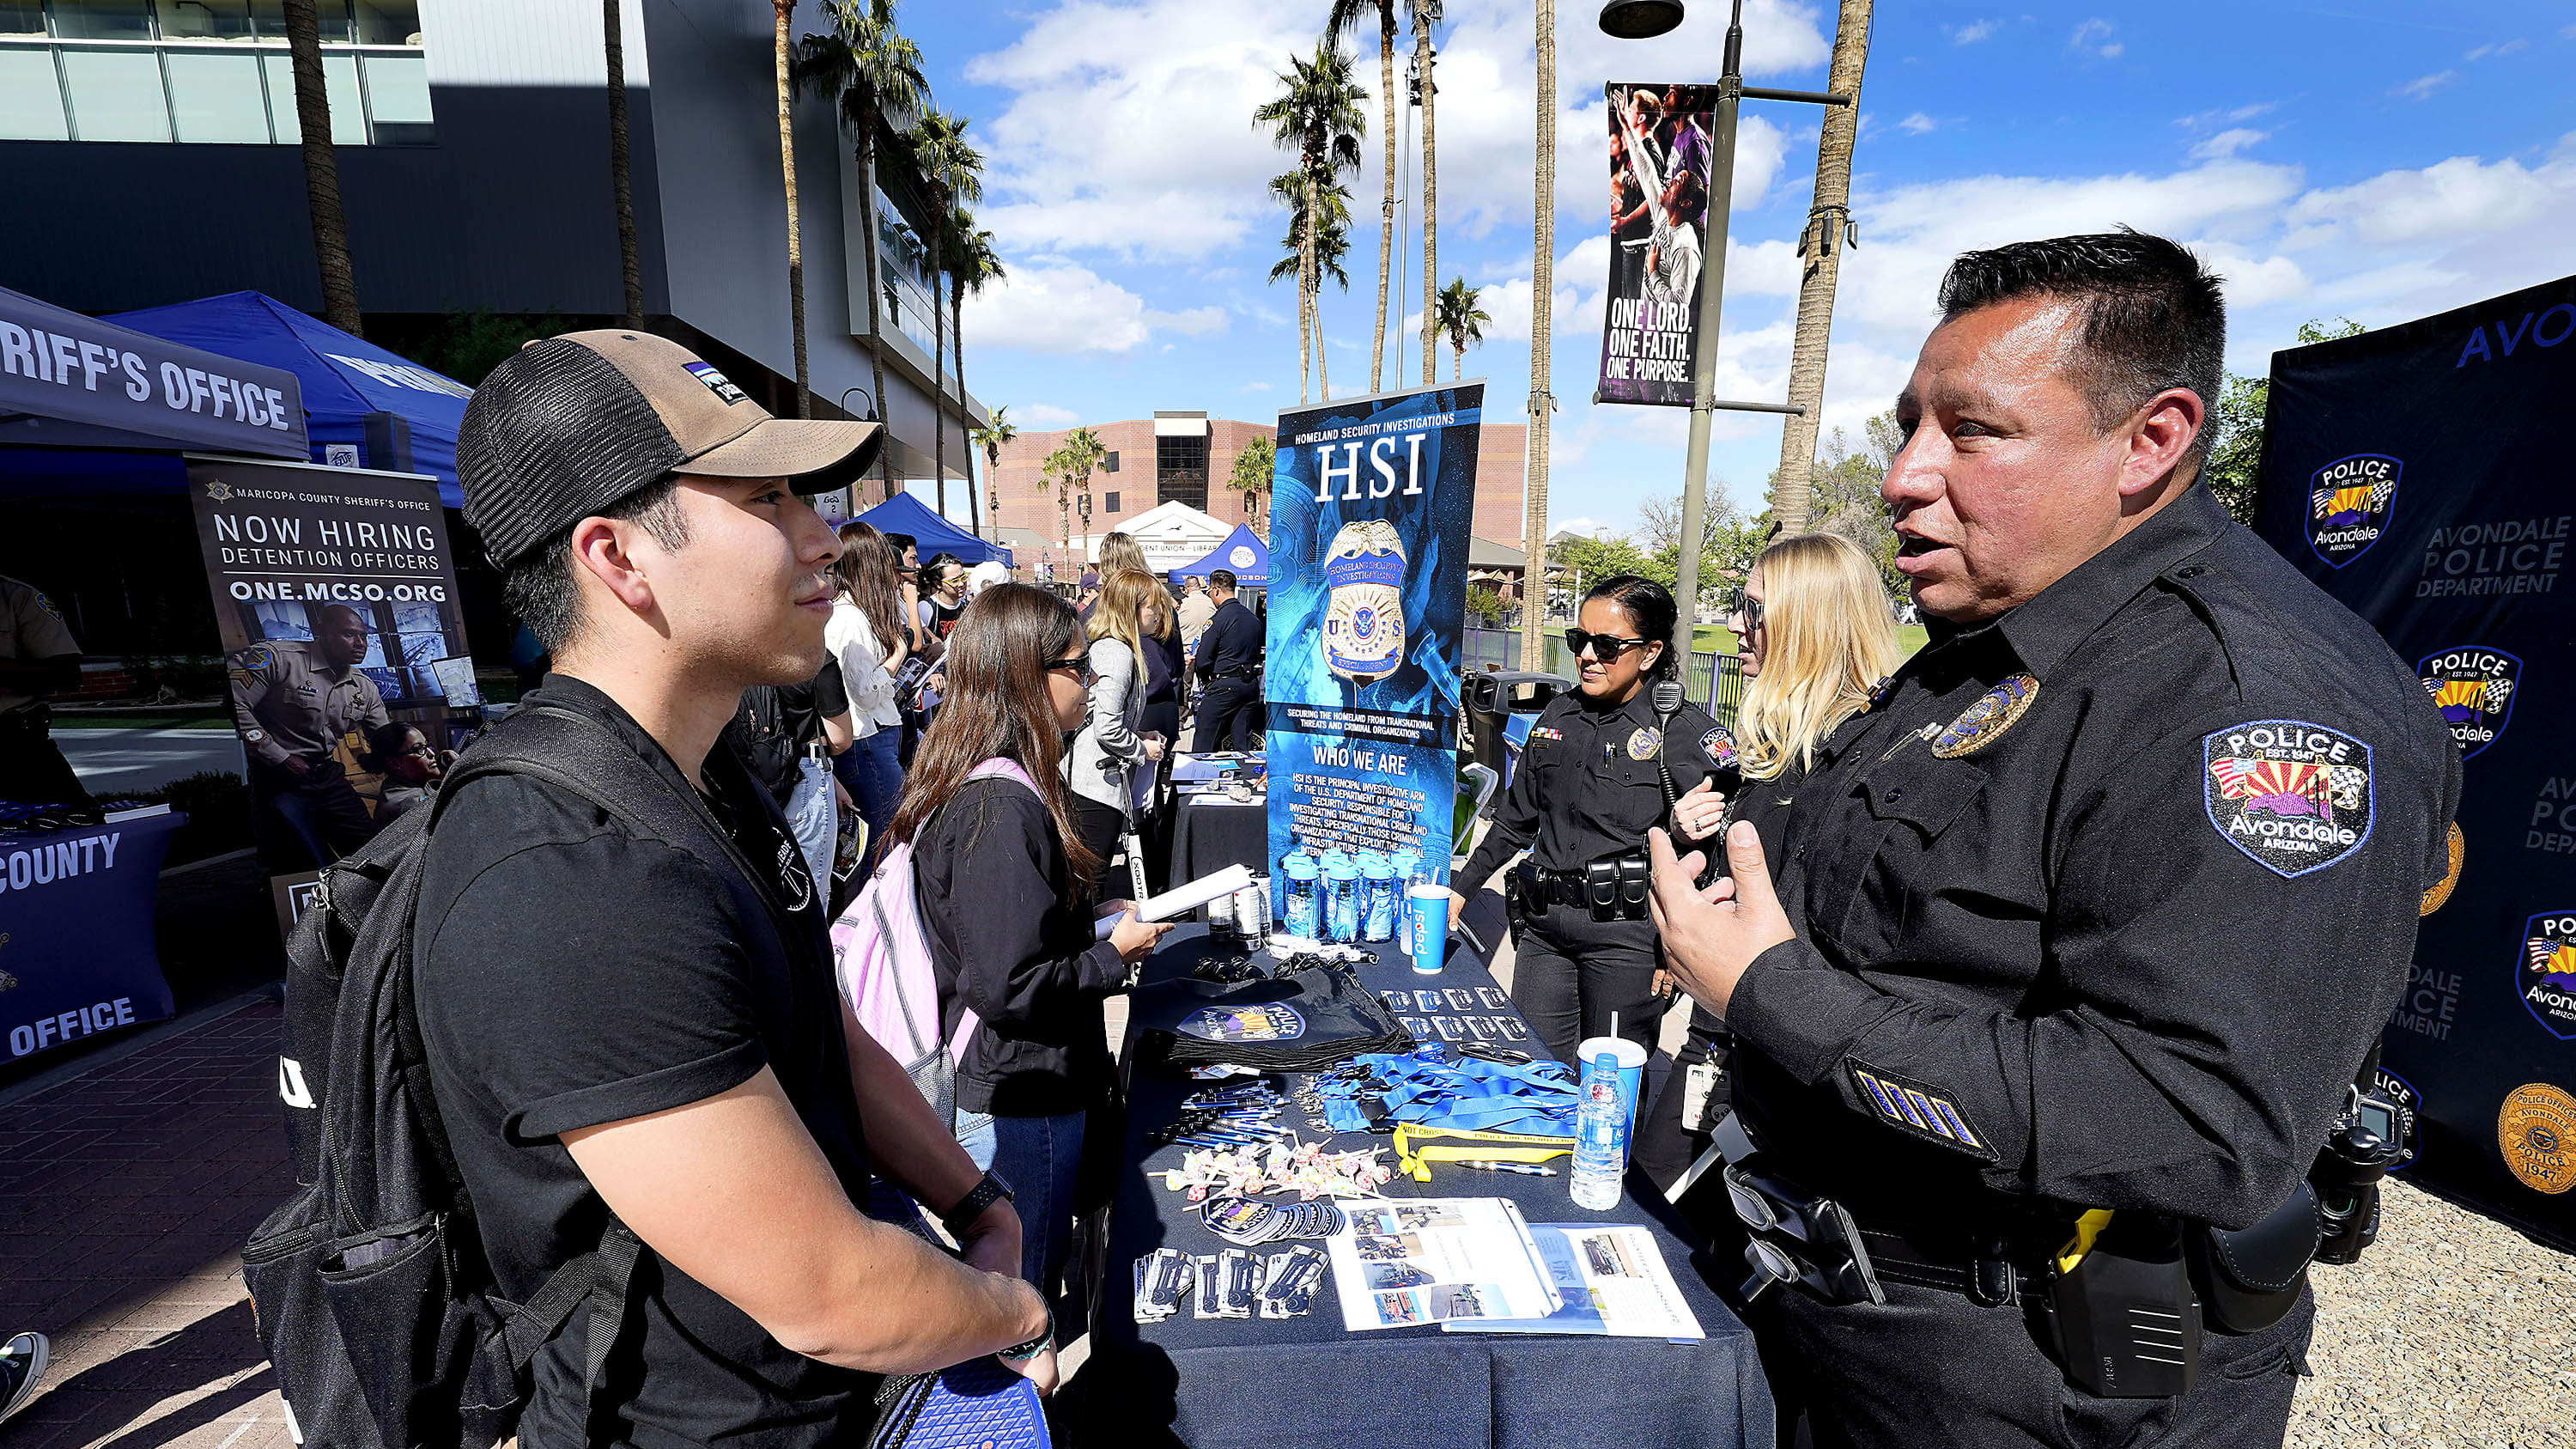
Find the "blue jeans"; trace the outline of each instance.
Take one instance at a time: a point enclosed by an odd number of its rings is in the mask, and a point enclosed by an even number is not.
[[[860,882],[864,882],[881,850],[881,843],[896,811],[905,778],[900,758],[901,728],[881,726],[876,732],[858,740],[832,762],[835,774],[851,795],[869,830],[868,848],[861,862]]]
[[[1023,1234],[1023,1277],[1043,1292],[1062,1318],[1062,1275],[1070,1250],[1086,1113],[1078,1112],[1049,1117],[991,1116],[992,1146],[988,1166],[1011,1184]],[[960,1141],[973,1137],[971,1114],[960,1114]]]

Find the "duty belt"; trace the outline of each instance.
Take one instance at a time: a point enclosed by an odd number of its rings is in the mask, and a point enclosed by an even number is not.
[[[1552,870],[1525,862],[1514,871],[1525,910],[1542,911],[1552,906],[1584,908],[1598,921],[1645,919],[1651,880],[1649,865],[1641,854],[1594,861],[1581,870]]]

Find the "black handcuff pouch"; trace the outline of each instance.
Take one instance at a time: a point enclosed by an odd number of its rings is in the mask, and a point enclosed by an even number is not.
[[[1629,920],[1645,919],[1648,914],[1647,901],[1651,885],[1650,864],[1644,857],[1632,856],[1617,860],[1619,888],[1619,918]]]
[[[2207,1327],[2226,1334],[2247,1334],[2273,1326],[2294,1307],[2307,1283],[2307,1269],[2318,1248],[2320,1232],[2316,1195],[2310,1184],[2303,1180],[2276,1210],[2248,1228],[2232,1231],[2195,1223],[2184,1233],[2191,1281],[2199,1294]]]
[[[1607,922],[1619,919],[1620,882],[1618,861],[1614,859],[1590,861],[1585,868],[1585,902],[1595,922]]]

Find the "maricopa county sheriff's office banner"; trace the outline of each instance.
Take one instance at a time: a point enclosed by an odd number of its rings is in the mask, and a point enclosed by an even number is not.
[[[1456,778],[1466,578],[1483,382],[1349,399],[1280,414],[1273,481],[1268,629],[1264,665],[1269,853],[1272,868],[1300,846],[1353,851],[1418,849],[1439,880],[1447,879]]]
[[[248,767],[256,835],[284,925],[297,917],[322,864],[354,849],[405,809],[425,802],[424,788],[480,724],[480,706],[435,479],[430,476],[192,456],[189,484],[227,663],[229,701]]]
[[[2411,1117],[2416,1151],[2407,1175],[2562,1246],[2576,1248],[2576,803],[2576,763],[2565,748],[2576,699],[2576,580],[2566,579],[2576,527],[2560,413],[2576,390],[2576,277],[2411,323],[2274,355],[2258,525],[2272,545],[2379,630],[2418,675],[2464,756],[2457,879],[2446,902],[2422,920],[2408,986],[2386,1031],[2383,1082]]]
[[[1688,406],[1691,400],[1711,158],[1712,114],[1718,95],[1713,86],[1613,84],[1607,87],[1611,184],[1611,259],[1596,402]]]

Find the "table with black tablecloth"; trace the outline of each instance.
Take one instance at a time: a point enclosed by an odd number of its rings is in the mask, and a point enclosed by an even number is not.
[[[1230,1247],[1199,1221],[1196,1205],[1162,1185],[1162,1170],[1179,1166],[1185,1148],[1148,1146],[1148,1134],[1177,1117],[1180,1102],[1197,1084],[1138,1065],[1133,1026],[1125,1050],[1131,1107],[1078,1412],[1091,1443],[1294,1449],[1318,1446],[1402,1446],[1406,1449],[1629,1449],[1770,1444],[1774,1410],[1749,1333],[1707,1285],[1731,1269],[1694,1254],[1679,1235],[1679,1219],[1637,1175],[1619,1208],[1595,1214],[1573,1206],[1566,1177],[1526,1177],[1439,1166],[1427,1185],[1400,1174],[1381,1191],[1390,1198],[1505,1197],[1516,1201],[1529,1222],[1647,1223],[1706,1338],[1690,1345],[1635,1338],[1445,1333],[1436,1325],[1348,1333],[1329,1281],[1308,1316],[1283,1320],[1198,1320],[1189,1312],[1141,1327],[1132,1320],[1133,1264],[1160,1246],[1203,1255]],[[1458,943],[1439,975],[1417,975],[1399,946],[1389,943],[1360,975],[1372,990],[1493,985],[1473,953]],[[1234,945],[1191,925],[1175,932],[1145,966],[1140,996]],[[1392,1147],[1386,1137],[1347,1132],[1331,1139],[1335,1151],[1371,1144]],[[1312,1127],[1293,1109],[1283,1119],[1313,1141]]]

